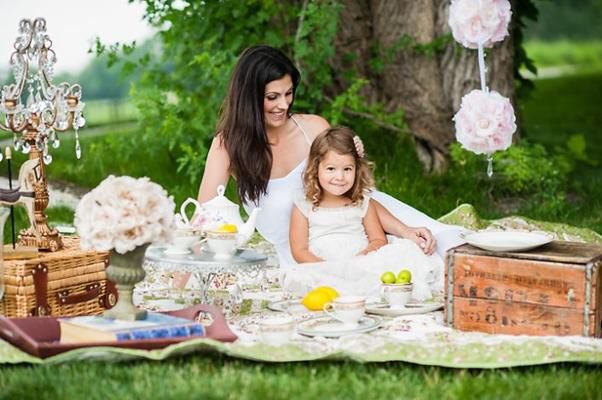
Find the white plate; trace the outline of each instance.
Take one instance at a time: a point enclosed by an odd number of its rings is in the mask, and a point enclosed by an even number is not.
[[[174,248],[168,248],[164,250],[164,254],[169,255],[186,255],[191,253],[191,251],[189,250],[185,250]]]
[[[297,333],[308,336],[318,336],[335,338],[346,335],[369,332],[376,329],[381,325],[382,321],[379,317],[365,315],[360,320],[357,326],[353,327],[349,327],[341,322],[336,320],[329,316],[319,316],[302,322],[297,325]]]
[[[436,302],[438,303],[410,303],[406,304],[405,308],[391,308],[387,303],[366,304],[366,312],[372,314],[387,316],[396,316],[418,314],[428,313],[443,308],[443,303]]]
[[[55,227],[59,233],[64,234],[75,234],[76,232],[76,228],[72,226],[60,225],[56,226]]]
[[[481,249],[497,252],[514,251],[526,251],[549,243],[554,239],[551,235],[543,233],[514,231],[482,231],[464,235],[465,240],[470,244]]]

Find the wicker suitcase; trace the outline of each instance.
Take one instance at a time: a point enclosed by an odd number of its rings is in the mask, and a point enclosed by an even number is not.
[[[447,323],[455,328],[466,331],[478,331],[490,333],[540,335],[578,335],[596,337],[602,337],[602,291],[601,286],[602,246],[572,242],[555,241],[540,248],[525,252],[495,253],[464,245],[449,251],[446,258],[445,316]]]
[[[4,260],[4,274],[5,292],[0,305],[0,314],[10,317],[45,316],[69,316],[98,314],[115,304],[117,296],[114,284],[106,279],[105,270],[108,264],[108,253],[104,253],[80,250],[79,239],[74,237],[64,237],[64,249],[50,253],[41,253],[38,258],[22,260]]]

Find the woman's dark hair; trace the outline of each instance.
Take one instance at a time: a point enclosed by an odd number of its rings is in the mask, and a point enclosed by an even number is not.
[[[232,74],[227,95],[221,108],[216,132],[221,136],[230,160],[230,173],[237,179],[238,195],[243,202],[249,200],[255,202],[266,193],[271,171],[273,158],[265,129],[264,114],[264,105],[265,87],[269,82],[281,79],[287,75],[291,77],[293,85],[293,98],[300,79],[300,73],[289,58],[281,51],[270,46],[258,45],[246,49],[240,56]],[[291,102],[288,112],[290,115],[293,103]]]

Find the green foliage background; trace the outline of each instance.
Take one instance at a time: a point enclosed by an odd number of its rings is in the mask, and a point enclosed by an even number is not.
[[[334,95],[331,89],[334,73],[328,63],[334,52],[334,42],[341,2],[333,0],[299,2],[293,1],[249,0],[242,7],[239,1],[227,0],[216,2],[190,2],[183,10],[174,2],[166,0],[146,0],[146,20],[160,30],[159,39],[162,48],[155,56],[127,57],[130,47],[97,45],[96,52],[107,54],[111,60],[126,60],[123,65],[131,69],[133,64],[144,71],[139,82],[132,88],[132,96],[141,113],[143,145],[169,152],[169,157],[177,161],[177,172],[184,174],[191,183],[198,183],[216,123],[216,118],[226,91],[227,82],[238,55],[249,45],[264,43],[280,48],[294,57],[302,73],[302,81],[295,103],[296,111],[320,114],[334,124],[351,124],[356,120],[343,110],[350,110],[357,115],[368,115],[402,132],[406,130],[402,111],[386,113],[380,104],[367,105],[357,93],[367,81],[354,70],[350,61],[348,70],[335,72],[346,78],[348,89]],[[414,46],[424,52],[440,47],[441,43],[425,44],[410,42],[406,46]],[[379,131],[374,124],[364,124],[365,135],[375,134]],[[376,62],[381,54],[375,54]]]

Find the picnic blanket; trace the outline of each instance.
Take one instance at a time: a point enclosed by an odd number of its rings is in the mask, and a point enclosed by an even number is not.
[[[334,339],[328,338],[312,338],[295,335],[290,342],[280,346],[275,346],[262,342],[257,335],[258,324],[262,319],[277,314],[265,308],[268,302],[282,295],[273,291],[270,298],[252,300],[252,306],[232,319],[231,327],[240,338],[236,342],[228,344],[206,339],[191,340],[159,350],[150,351],[99,347],[75,350],[42,360],[32,356],[5,342],[0,340],[0,363],[61,363],[79,360],[120,361],[137,359],[160,360],[179,355],[204,351],[217,351],[233,357],[266,362],[281,362],[323,360],[353,360],[359,362],[374,362],[401,361],[418,364],[462,368],[493,368],[566,362],[602,363],[602,340],[577,336],[553,337],[495,335],[473,332],[460,332],[444,325],[442,312],[392,317],[384,317],[381,328],[373,332],[349,335]],[[537,221],[519,217],[511,217],[490,221],[481,219],[470,205],[462,205],[440,219],[443,222],[457,224],[473,229],[517,229],[540,230],[551,232],[557,239],[602,243],[602,236],[593,231],[562,224]],[[269,246],[264,242],[259,242],[254,245],[269,252]],[[301,320],[308,315],[298,315]]]

